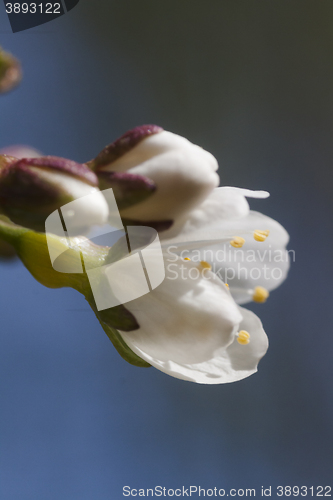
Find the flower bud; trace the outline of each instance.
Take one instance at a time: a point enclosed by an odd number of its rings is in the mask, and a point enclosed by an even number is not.
[[[137,182],[139,177],[150,180],[156,188],[150,191],[146,190],[141,198],[132,199],[133,203],[120,207],[122,218],[133,223],[160,221],[173,221],[189,211],[202,202],[219,182],[219,178],[216,172],[218,165],[216,159],[209,153],[180,136],[166,131],[155,125],[145,125],[129,131],[106,148],[92,161],[87,164],[98,176],[101,188],[113,187],[114,176],[126,173],[133,175],[133,182]]]
[[[19,61],[8,53],[4,51],[0,48],[0,93],[4,93],[9,91],[13,89],[20,82],[22,77],[21,68]]]
[[[84,222],[77,231],[83,232],[93,225],[100,225],[106,223],[108,216],[108,207],[104,197],[99,194],[96,175],[84,165],[61,158],[48,156],[39,158],[26,158],[14,161],[11,157],[0,157],[0,206],[0,210],[15,223],[39,231],[45,231],[45,221],[51,213],[70,202],[87,195],[98,193],[94,204],[80,204],[80,220]]]

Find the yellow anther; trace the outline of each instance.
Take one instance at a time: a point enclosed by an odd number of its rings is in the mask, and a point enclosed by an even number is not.
[[[210,270],[212,269],[211,265],[207,262],[205,261],[201,261],[200,264],[202,268]]]
[[[254,239],[259,242],[264,242],[269,235],[270,231],[268,230],[255,230],[254,233]]]
[[[231,242],[230,240],[230,245],[234,247],[235,248],[240,248],[244,245],[245,241],[245,239],[241,237],[235,237]]]
[[[229,288],[229,284],[226,283],[225,285],[229,290],[230,286]]]
[[[238,334],[237,340],[239,344],[244,345],[246,345],[250,343],[250,335],[247,331],[243,330],[241,330]]]
[[[269,296],[269,294],[268,290],[263,287],[259,286],[254,289],[253,299],[255,302],[262,303],[266,302],[266,301]]]
[[[185,257],[184,260],[186,261],[190,261],[191,259],[187,257]]]

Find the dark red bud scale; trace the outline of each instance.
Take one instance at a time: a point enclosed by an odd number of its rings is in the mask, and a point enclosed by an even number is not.
[[[115,161],[129,151],[146,138],[152,135],[162,132],[164,129],[156,125],[143,125],[134,128],[128,131],[114,142],[103,149],[96,158],[88,163],[89,167],[95,170],[97,170]]]

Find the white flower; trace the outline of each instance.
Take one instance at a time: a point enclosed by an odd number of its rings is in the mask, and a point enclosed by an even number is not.
[[[205,384],[215,384],[232,382],[243,379],[256,372],[258,363],[267,350],[268,341],[260,321],[255,314],[237,306],[225,284],[203,264],[196,265],[192,262],[179,259],[166,267],[166,278],[161,285],[148,294],[125,305],[134,316],[141,328],[130,332],[120,332],[127,345],[140,357],[161,371],[177,378]]]
[[[269,194],[263,191],[253,191],[237,188],[224,187],[215,189],[211,195],[199,206],[186,217],[176,223],[174,227],[160,234],[164,248],[168,248],[170,256],[175,254],[190,258],[193,262],[207,261],[222,280],[229,284],[231,292],[237,303],[241,304],[254,300],[258,302],[264,302],[268,296],[268,292],[278,287],[286,278],[289,267],[289,257],[286,247],[289,237],[285,229],[276,221],[258,212],[250,211],[245,197],[266,198]]]
[[[155,191],[142,201],[121,210],[121,214],[124,219],[146,222],[159,221],[168,221],[172,222],[193,209],[202,202],[219,183],[219,178],[216,172],[218,165],[216,160],[211,154],[180,136],[164,130],[156,126],[146,125],[134,129],[130,131],[102,151],[89,165],[99,177],[101,189],[108,187],[113,187],[114,175],[117,174],[117,182],[123,173],[133,175],[133,182],[141,178],[147,178],[155,184]]]
[[[127,303],[126,307],[138,323],[139,329],[120,333],[126,343],[135,354],[158,369],[174,377],[199,383],[212,384],[235,382],[256,373],[258,363],[267,350],[268,341],[259,318],[253,313],[236,305],[251,301],[264,302],[272,289],[276,288],[286,277],[289,266],[289,260],[286,248],[289,237],[283,227],[275,221],[259,213],[250,211],[246,197],[266,198],[269,194],[263,191],[253,191],[228,187],[216,189],[198,206],[191,212],[178,219],[172,228],[160,233],[166,266],[166,278],[160,286],[140,298]]]

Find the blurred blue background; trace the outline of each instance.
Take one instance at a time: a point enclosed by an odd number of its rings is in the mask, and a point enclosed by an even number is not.
[[[252,202],[252,207],[278,219],[291,234],[290,246],[297,254],[288,279],[264,305],[250,306],[262,318],[271,346],[255,375],[236,384],[207,387],[172,379],[154,369],[139,369],[126,364],[115,351],[84,299],[72,290],[48,290],[37,283],[19,262],[0,263],[1,327],[0,378],[0,500],[105,500],[122,498],[122,487],[145,488],[160,485],[171,488],[194,485],[223,488],[257,488],[281,485],[333,485],[333,383],[332,274],[333,144],[333,5],[331,0],[269,0],[224,0],[140,1],[82,0],[74,10],[56,21],[13,36],[3,7],[0,3],[0,44],[20,58],[25,72],[21,87],[0,99],[0,148],[15,143],[29,144],[46,153],[86,162],[130,127],[151,122],[184,136],[215,154],[220,164],[221,184],[271,191],[271,199]]]

